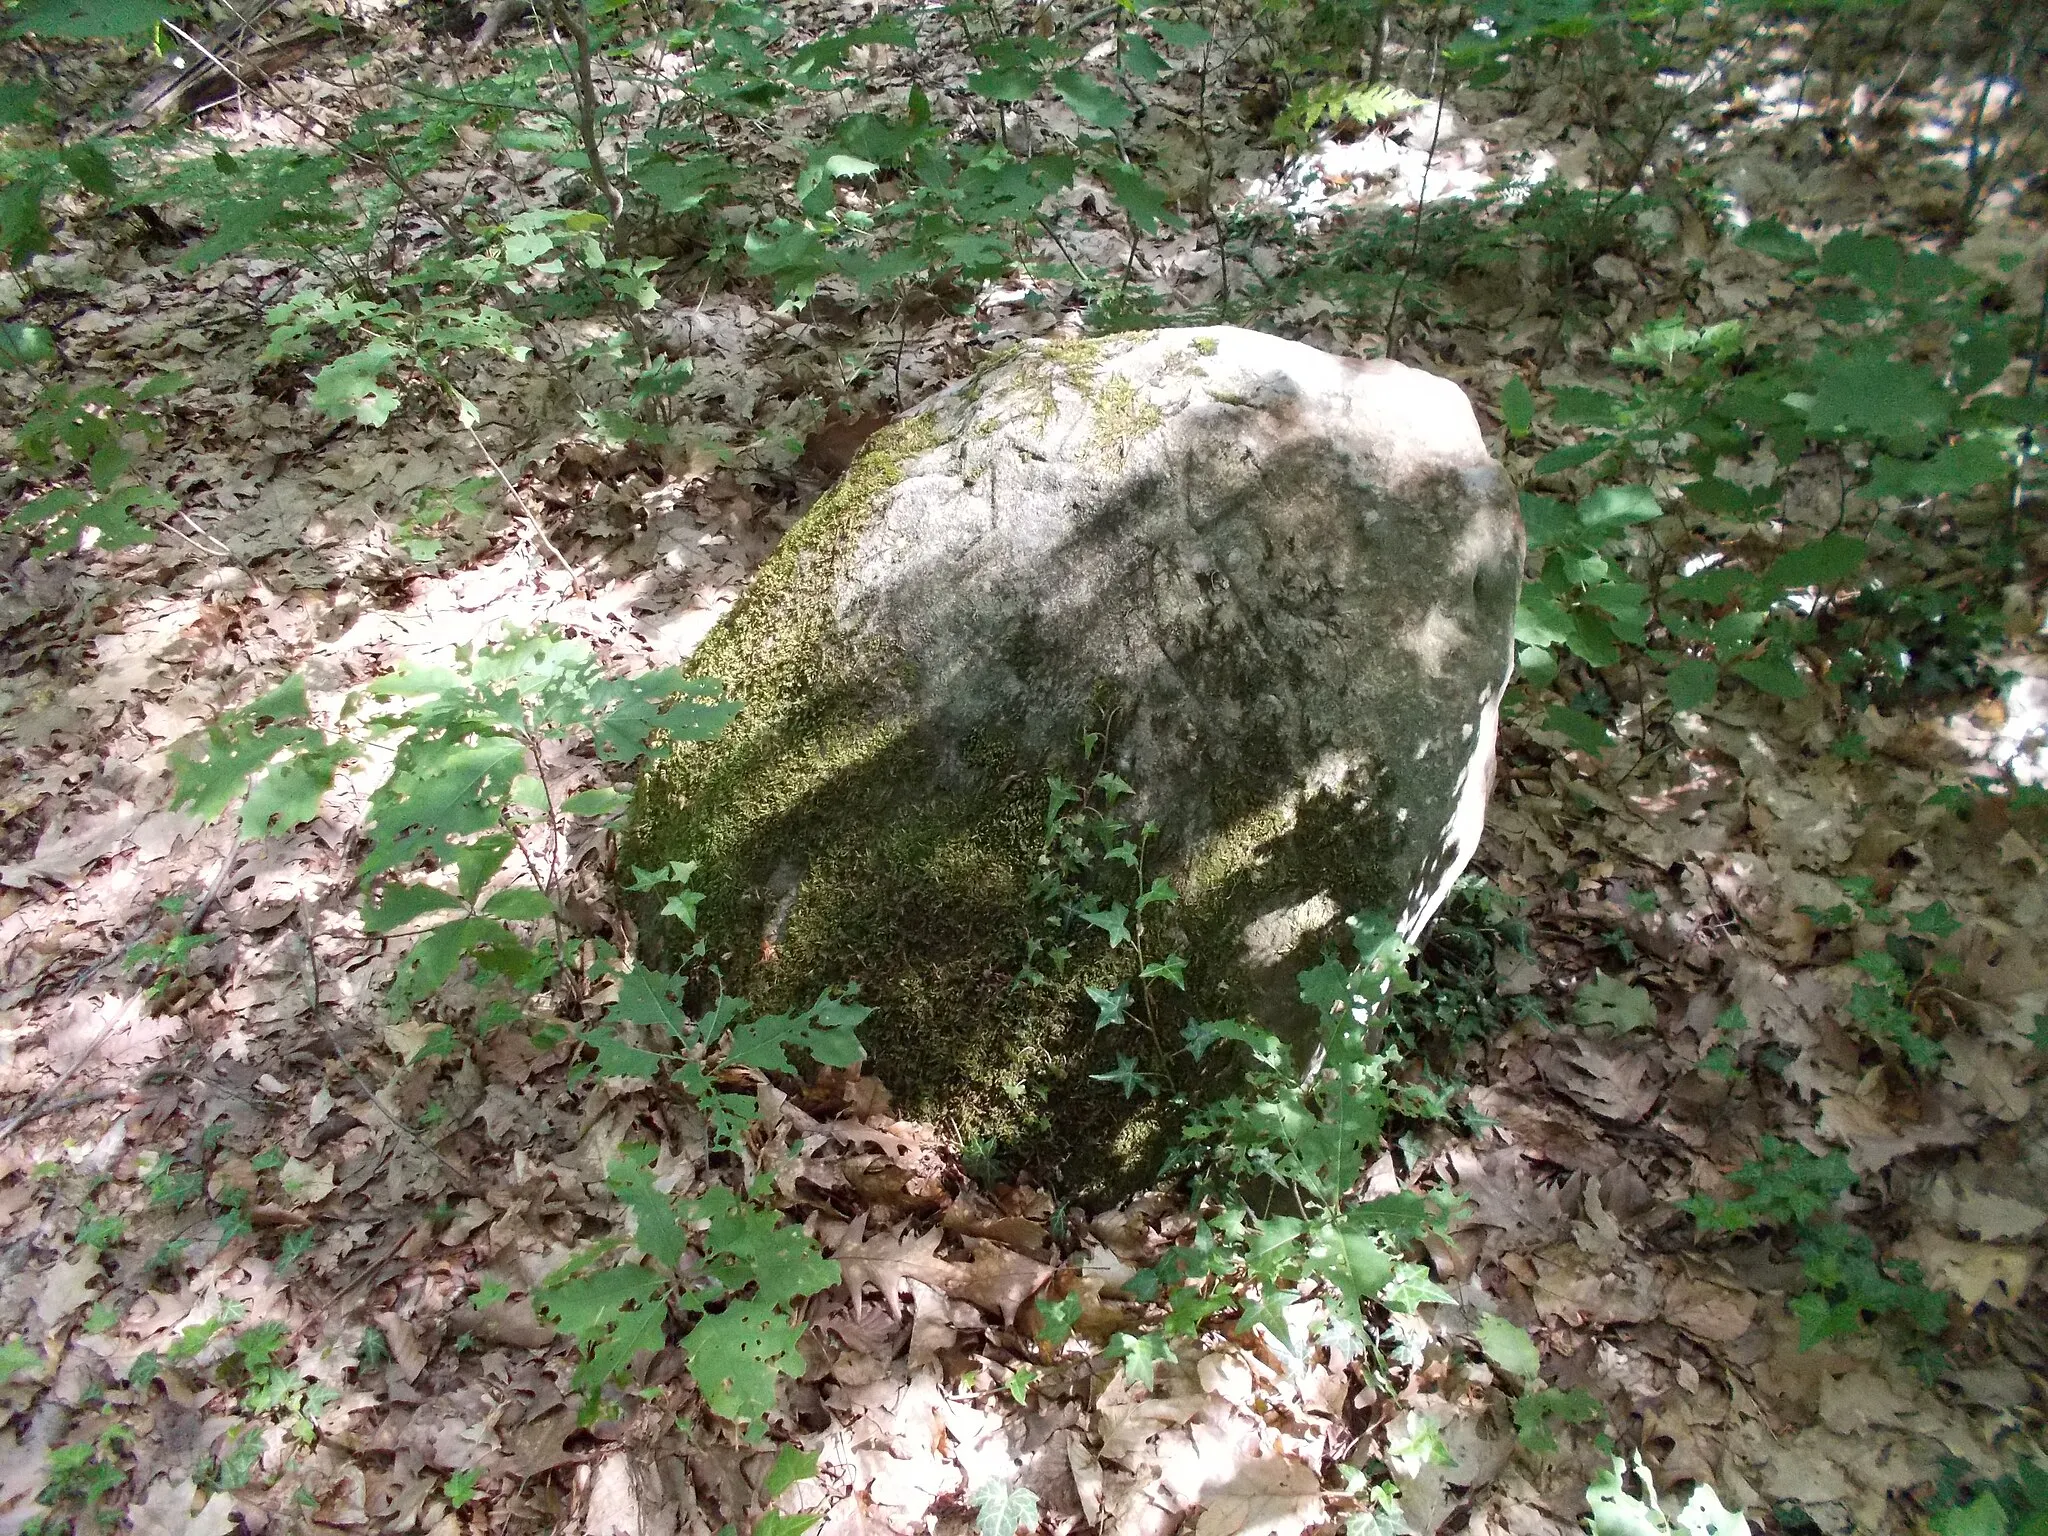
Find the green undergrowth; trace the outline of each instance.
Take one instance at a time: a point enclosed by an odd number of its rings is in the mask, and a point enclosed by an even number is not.
[[[1676,714],[1710,708],[1731,687],[1792,701],[1822,685],[1852,708],[1987,691],[2000,681],[1989,660],[2007,643],[2006,585],[2022,561],[2013,513],[2039,475],[2038,430],[2048,398],[2012,377],[2040,336],[2035,317],[2012,313],[2003,292],[1947,256],[1887,237],[1848,230],[1819,247],[1785,225],[1763,220],[1742,231],[1738,242],[1778,272],[1791,293],[1778,337],[1740,320],[1699,327],[1678,314],[1656,321],[1613,350],[1615,386],[1562,385],[1550,395],[1550,422],[1583,431],[1534,460],[1522,510],[1540,573],[1525,589],[1517,622],[1522,708],[1568,741],[1585,752],[1604,753],[1621,727],[1646,742]],[[1538,402],[1519,379],[1502,397],[1510,436],[1529,432]],[[1807,475],[1827,476],[1825,509],[1798,508]]]

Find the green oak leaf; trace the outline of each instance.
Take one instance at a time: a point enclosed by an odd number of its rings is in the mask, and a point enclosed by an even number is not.
[[[862,1005],[826,994],[801,1014],[760,1017],[734,1025],[728,1055],[731,1061],[763,1071],[792,1072],[796,1070],[788,1054],[790,1048],[803,1051],[823,1066],[852,1067],[865,1057],[854,1031],[873,1010]]]
[[[701,1318],[683,1339],[688,1372],[713,1413],[738,1423],[760,1418],[774,1411],[777,1375],[801,1375],[805,1365],[797,1346],[803,1330],[777,1308],[756,1298],[732,1301],[724,1310]]]
[[[1583,1026],[1611,1029],[1618,1034],[1651,1027],[1655,1022],[1655,1003],[1647,990],[1608,976],[1597,968],[1593,977],[1579,988],[1574,1003],[1574,1015]]]

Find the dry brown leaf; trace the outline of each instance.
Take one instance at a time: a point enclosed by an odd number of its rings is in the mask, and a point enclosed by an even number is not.
[[[1960,1241],[1925,1229],[1912,1234],[1899,1248],[1900,1255],[1920,1262],[1930,1285],[1955,1292],[1967,1308],[1984,1304],[2006,1311],[2018,1307],[2033,1273],[2039,1255],[2033,1249]]]
[[[972,1265],[961,1275],[955,1265],[955,1276],[943,1289],[1000,1316],[1006,1326],[1014,1324],[1020,1306],[1053,1277],[1053,1268],[1005,1246],[984,1240],[969,1238],[973,1252]]]
[[[1665,1286],[1663,1316],[1670,1323],[1694,1337],[1708,1342],[1731,1342],[1747,1333],[1755,1318],[1759,1302],[1756,1295],[1729,1282],[1694,1274],[1681,1273],[1673,1275]]]
[[[626,1448],[604,1456],[579,1479],[579,1508],[569,1527],[582,1536],[676,1536],[681,1512],[663,1479],[657,1457],[637,1448]]]
[[[943,1234],[937,1227],[912,1237],[903,1232],[871,1238],[861,1238],[849,1227],[849,1237],[830,1252],[841,1267],[843,1281],[852,1298],[855,1315],[859,1315],[865,1292],[871,1288],[879,1293],[890,1316],[900,1316],[900,1299],[909,1281],[915,1279],[947,1294],[954,1294],[968,1267],[938,1257],[937,1250]]]
[[[149,1489],[146,1498],[130,1507],[128,1514],[132,1536],[226,1536],[233,1527],[234,1501],[224,1493],[213,1493],[200,1502],[196,1485],[190,1478],[176,1482],[161,1476]]]
[[[1196,1536],[1295,1536],[1319,1524],[1324,1509],[1320,1478],[1313,1469],[1291,1457],[1259,1457],[1235,1467],[1225,1481],[1207,1491],[1196,1525]]]

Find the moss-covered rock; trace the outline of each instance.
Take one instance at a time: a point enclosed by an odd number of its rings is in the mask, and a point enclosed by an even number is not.
[[[1023,347],[889,428],[790,534],[692,663],[738,695],[743,713],[720,741],[687,748],[643,780],[625,855],[634,864],[697,859],[701,931],[729,986],[766,1006],[802,1005],[824,984],[856,981],[875,1012],[863,1029],[872,1067],[907,1112],[936,1118],[1079,1194],[1128,1187],[1154,1169],[1174,1126],[1152,1101],[1097,1078],[1127,1056],[1163,1070],[1186,1017],[1294,1009],[1292,975],[1347,912],[1379,907],[1418,932],[1475,842],[1490,768],[1494,710],[1505,679],[1522,544],[1512,496],[1455,385],[1397,365],[1348,361],[1258,334],[1219,327]],[[1143,870],[1109,862],[1081,882],[1122,905],[1161,875],[1185,898],[1148,910],[1147,960],[1176,949],[1190,960],[1186,993],[1154,983],[1149,1018],[1098,1032],[1085,987],[1115,988],[1136,966],[1084,922],[1063,976],[1020,986],[1033,931],[1046,934],[1047,774],[1089,778],[1107,766],[1136,788],[1116,811],[1144,849]],[[654,957],[682,949],[686,935],[649,930]]]

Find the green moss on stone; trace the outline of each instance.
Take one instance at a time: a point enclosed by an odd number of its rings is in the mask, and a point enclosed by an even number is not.
[[[960,1138],[986,1138],[1007,1166],[1025,1166],[1076,1194],[1123,1192],[1147,1179],[1163,1154],[1164,1122],[1089,1075],[1114,1066],[1113,1042],[1096,1038],[1082,986],[1123,980],[1127,958],[1095,957],[1055,988],[1017,988],[1031,916],[1027,894],[1042,846],[1046,764],[1020,762],[1004,732],[985,728],[962,742],[944,742],[908,709],[898,661],[854,654],[834,621],[832,594],[882,496],[903,480],[905,462],[939,444],[929,417],[913,417],[879,432],[845,478],[797,525],[693,659],[692,671],[721,680],[742,703],[742,713],[717,742],[687,745],[643,778],[622,856],[627,867],[683,858],[700,862],[698,929],[726,987],[773,1011],[803,1007],[823,985],[855,983],[874,1012],[861,1031],[872,1069],[905,1113],[944,1121]],[[694,938],[641,907],[642,948],[652,964],[680,964]]]
[[[1163,420],[1162,411],[1146,400],[1130,380],[1119,375],[1105,383],[1096,391],[1092,401],[1093,423],[1090,445],[1098,451],[1120,450],[1136,438],[1157,428]]]

